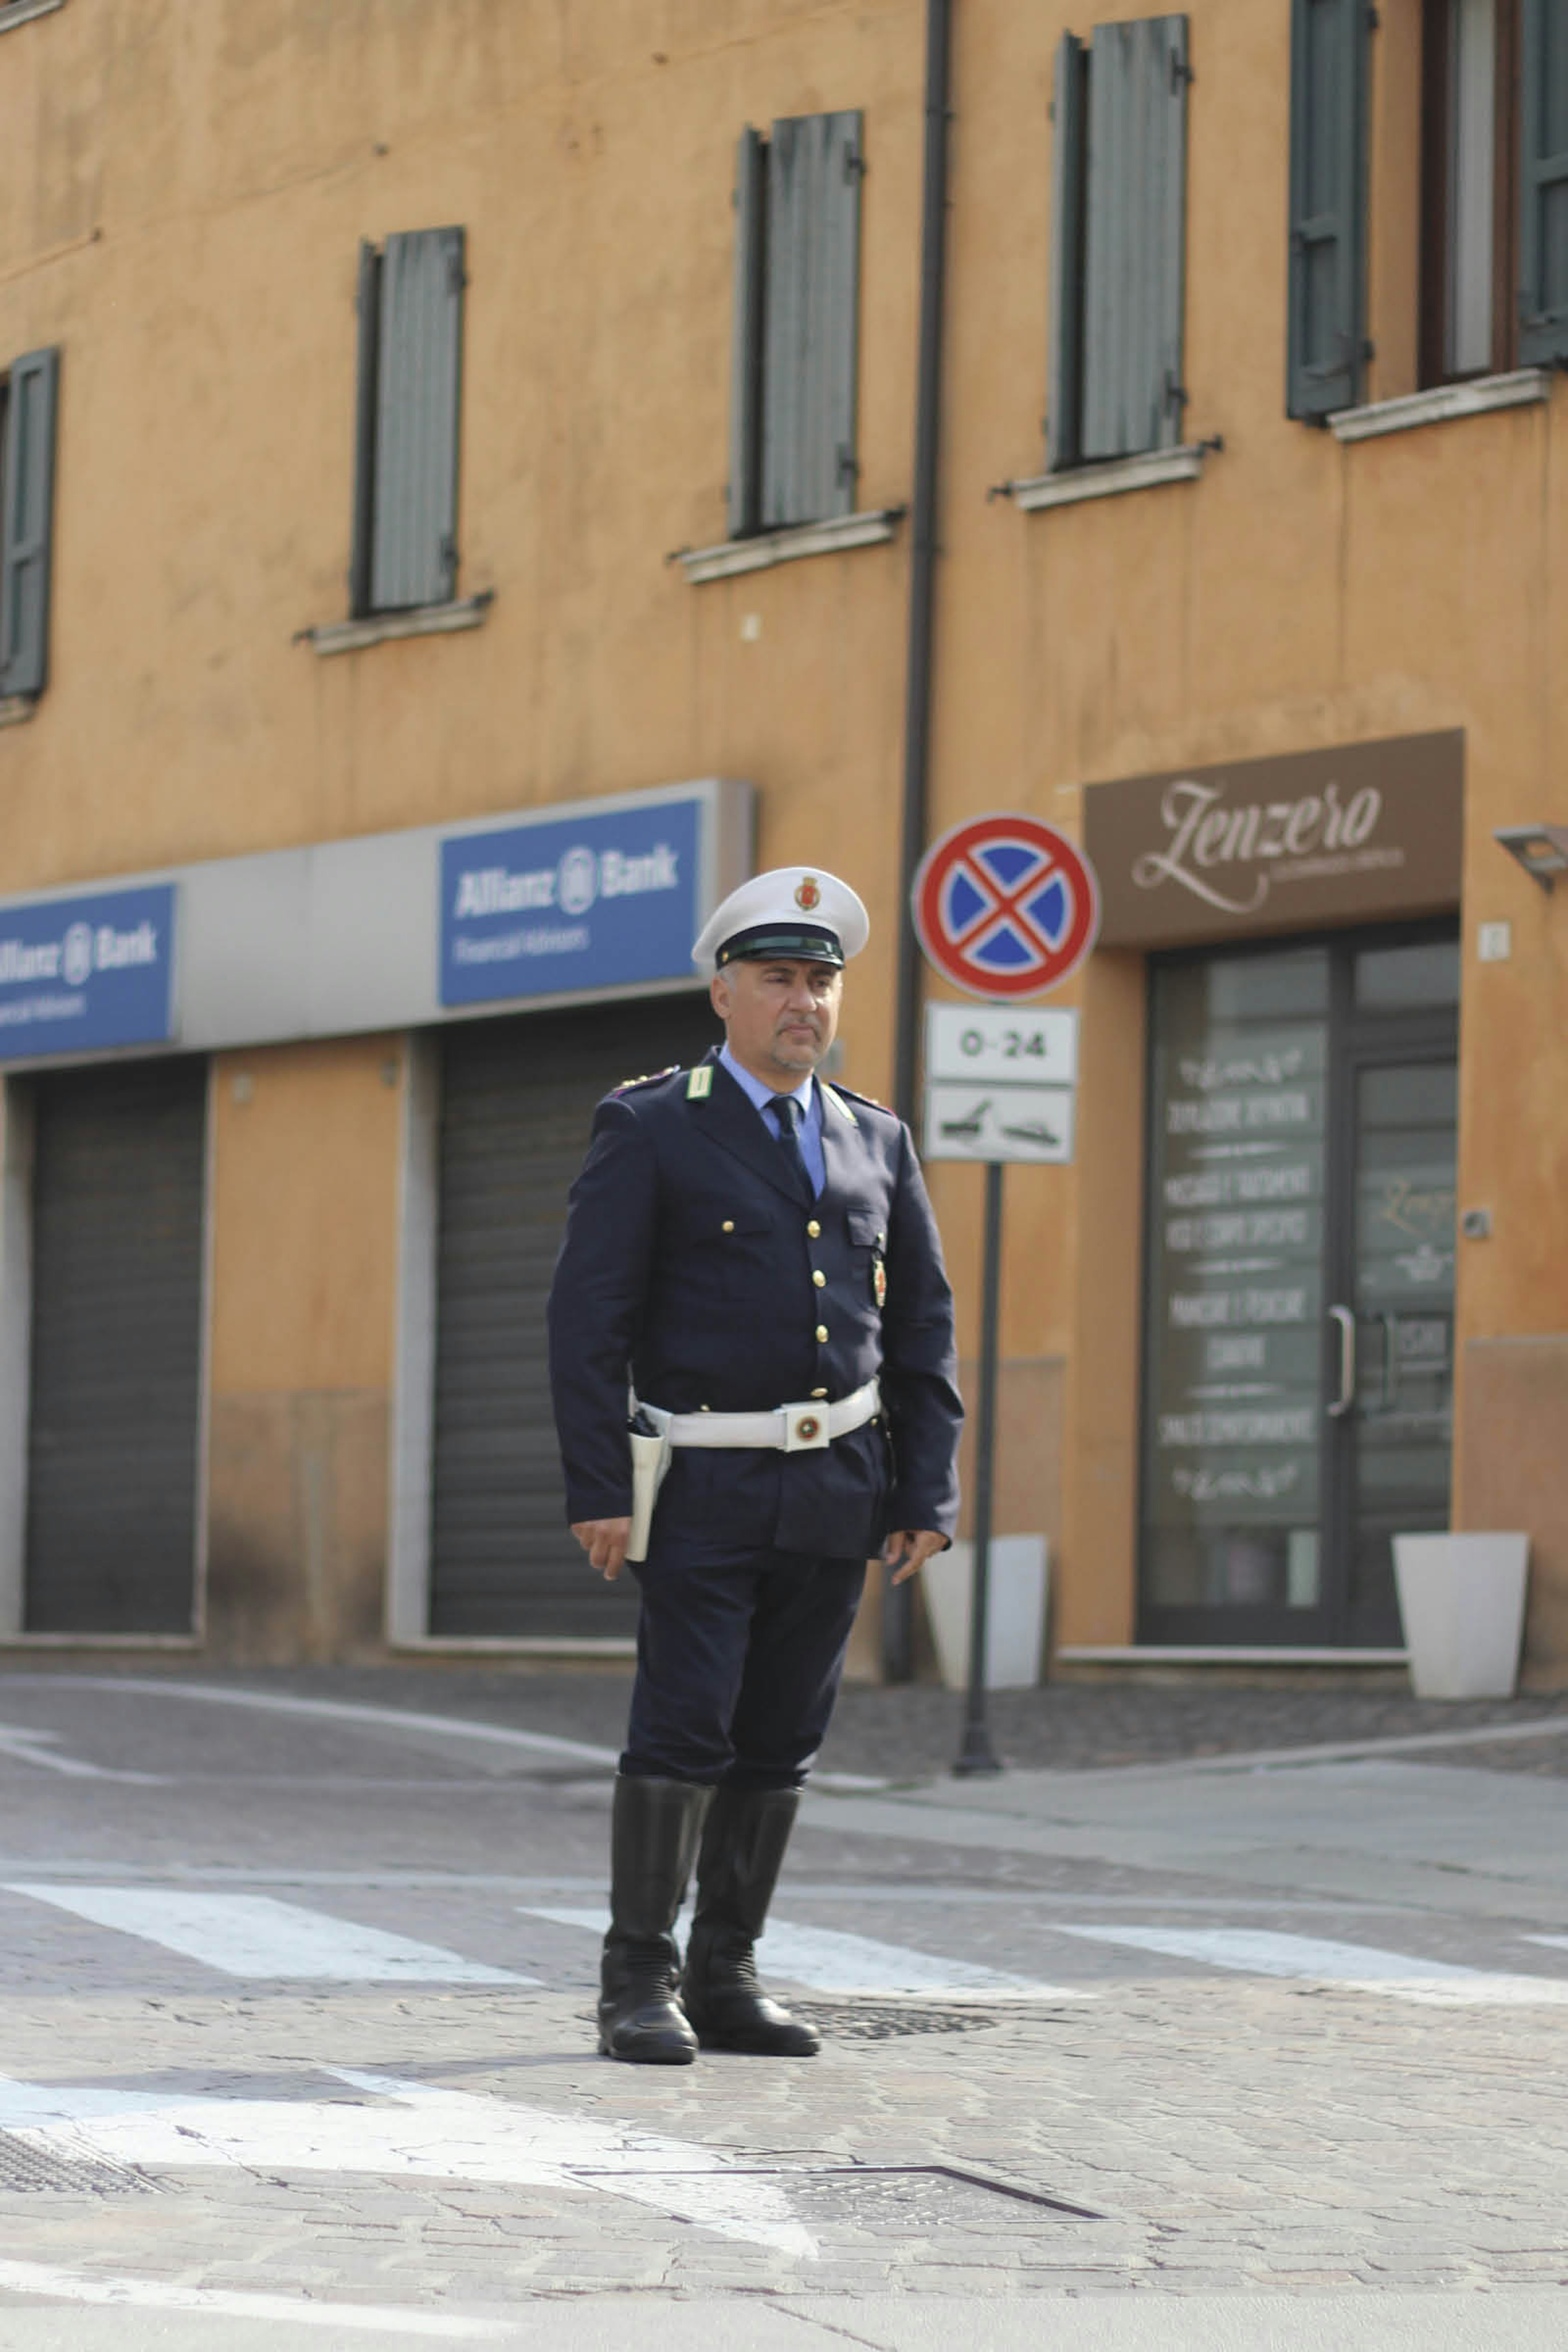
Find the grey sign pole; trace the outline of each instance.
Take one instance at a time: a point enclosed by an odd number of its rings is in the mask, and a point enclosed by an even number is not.
[[[995,1775],[1003,1769],[993,1749],[987,1717],[987,1663],[996,1392],[999,1356],[999,1309],[1004,1164],[998,1160],[986,1162],[980,1375],[975,1445],[973,1586],[969,1677],[962,1748],[952,1769],[960,1776]]]

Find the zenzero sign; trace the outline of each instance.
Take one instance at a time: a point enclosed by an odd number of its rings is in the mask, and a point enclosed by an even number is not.
[[[957,826],[933,845],[916,875],[910,905],[918,938],[928,959],[944,977],[971,993],[995,1000],[1012,1000],[1045,992],[1066,981],[1090,951],[1099,928],[1099,892],[1092,867],[1073,843],[1048,824],[1021,813],[992,813]]]

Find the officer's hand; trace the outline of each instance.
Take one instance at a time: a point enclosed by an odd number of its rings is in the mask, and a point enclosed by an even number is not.
[[[937,1531],[906,1529],[894,1532],[885,1542],[883,1556],[888,1566],[894,1570],[891,1579],[893,1585],[900,1584],[918,1573],[927,1560],[946,1547],[946,1538]]]
[[[628,1516],[572,1523],[571,1532],[588,1554],[591,1565],[609,1581],[617,1580],[624,1563],[632,1524]]]

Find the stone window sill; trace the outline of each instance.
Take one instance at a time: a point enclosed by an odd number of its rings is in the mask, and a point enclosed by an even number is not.
[[[890,541],[895,535],[905,509],[900,507],[852,514],[704,548],[678,550],[670,560],[679,563],[689,583],[695,584],[765,569],[783,562]]]
[[[26,694],[6,698],[0,698],[0,728],[24,723],[34,717],[37,708],[37,698]]]
[[[395,639],[451,633],[476,627],[483,624],[495,592],[487,591],[467,599],[400,612],[378,614],[307,628],[298,633],[295,641],[308,643],[318,656],[342,654]]]
[[[1550,397],[1551,373],[1544,368],[1525,368],[1511,373],[1462,382],[1334,413],[1326,421],[1337,440],[1346,443],[1499,410],[1546,401]]]
[[[0,0],[0,33],[4,33],[24,23],[55,11],[64,5],[64,0]]]
[[[1075,467],[1065,471],[1014,480],[1003,486],[1002,491],[1025,511],[1035,511],[1167,484],[1196,479],[1213,443],[1190,445]]]

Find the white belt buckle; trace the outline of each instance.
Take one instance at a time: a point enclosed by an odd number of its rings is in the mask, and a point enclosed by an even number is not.
[[[783,1450],[788,1453],[826,1448],[830,1443],[827,1403],[824,1402],[782,1407],[785,1432]]]

